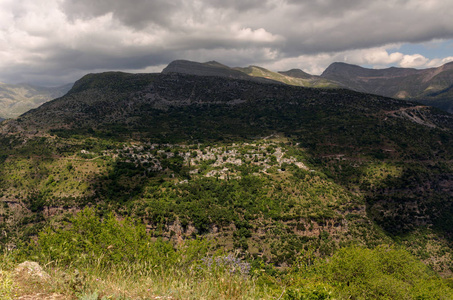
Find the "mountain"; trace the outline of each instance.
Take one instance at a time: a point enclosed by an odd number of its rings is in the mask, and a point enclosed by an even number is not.
[[[163,74],[176,73],[203,76],[215,76],[247,80],[266,83],[281,83],[298,86],[313,87],[319,87],[323,88],[328,87],[339,87],[338,84],[322,78],[310,75],[300,70],[293,70],[286,72],[273,72],[261,67],[255,66],[251,66],[243,68],[239,67],[231,68],[229,67],[214,61],[203,63],[181,60],[177,60],[170,63],[162,72]]]
[[[453,115],[418,103],[343,89],[305,88],[268,80],[264,82],[218,75],[217,70],[224,68],[214,63],[214,72],[208,77],[201,65],[201,75],[166,71],[161,74],[133,74],[118,72],[89,74],[78,80],[66,95],[48,102],[14,119],[0,123],[0,199],[3,203],[0,212],[1,244],[10,249],[22,244],[38,247],[37,260],[48,254],[48,261],[72,266],[72,257],[79,263],[86,263],[92,253],[99,253],[99,262],[111,257],[111,265],[121,262],[129,265],[137,252],[127,247],[120,233],[120,242],[109,242],[118,230],[114,227],[115,213],[124,225],[142,223],[143,229],[127,241],[156,240],[161,253],[156,250],[152,257],[173,257],[174,250],[192,246],[199,238],[209,240],[214,252],[235,253],[255,266],[252,272],[267,284],[281,285],[279,270],[303,272],[320,260],[332,261],[337,255],[351,257],[345,249],[393,249],[404,248],[435,271],[443,276],[452,276],[453,266]],[[305,275],[287,279],[287,284],[299,289]],[[82,218],[72,222],[68,215],[81,211]],[[326,279],[326,287],[336,289],[340,286]],[[360,260],[351,267],[357,277],[356,266],[366,267]],[[400,263],[391,260],[390,266],[400,271]],[[194,260],[194,250],[186,254],[184,259]],[[348,280],[342,280],[341,288],[354,285]],[[385,288],[393,281],[383,276]],[[184,264],[184,270],[200,270]],[[291,76],[306,76],[295,70]],[[154,251],[150,244],[139,246]],[[200,266],[209,258],[195,261]],[[90,207],[95,212],[87,213],[84,207]],[[126,261],[121,251],[129,253]],[[400,294],[408,293],[405,285]]]
[[[283,72],[273,72],[261,67],[255,66],[251,66],[244,68],[233,68],[244,73],[257,78],[264,78],[284,83],[290,85],[307,87],[328,88],[338,88],[339,86],[337,83],[324,79],[318,76],[314,76],[299,70],[294,69],[289,71]]]
[[[299,69],[290,69],[292,70],[284,71],[280,71],[279,73],[283,75],[285,75],[291,77],[305,79],[309,79],[315,77],[319,77],[317,76],[311,75]]]
[[[240,67],[231,68],[214,61],[202,63],[180,60],[171,63],[163,70],[162,74],[177,73],[204,76],[215,76],[264,82],[278,82],[290,85],[321,88],[345,88],[360,92],[373,94],[400,99],[413,100],[428,105],[440,108],[449,112],[453,112],[453,63],[448,63],[440,67],[422,70],[406,68],[369,69],[354,65],[339,62],[331,64],[320,76],[311,75],[298,69],[293,69],[288,71],[274,72],[258,66]]]
[[[132,74],[117,72],[108,72],[100,74],[90,74],[77,81],[72,88],[65,96],[46,103],[24,114],[15,122],[9,122],[9,126],[25,126],[40,130],[54,128],[105,127],[109,124],[116,124],[142,127],[153,118],[153,111],[167,111],[173,108],[189,109],[195,107],[225,106],[233,109],[242,108],[246,103],[245,110],[253,108],[262,100],[266,104],[265,109],[277,109],[272,105],[282,106],[284,110],[291,106],[292,100],[301,102],[299,106],[309,108],[312,104],[308,101],[311,96],[318,98],[315,102],[320,104],[322,108],[330,111],[333,107],[327,107],[327,102],[335,102],[334,108],[361,112],[373,109],[375,119],[379,117],[375,114],[393,111],[406,119],[433,127],[451,127],[449,115],[436,115],[432,121],[428,116],[434,113],[431,109],[406,102],[383,98],[376,99],[371,96],[339,90],[311,89],[303,89],[281,84],[275,81],[266,83],[249,80],[227,79],[216,76],[202,76],[177,73],[147,74]],[[357,100],[345,104],[345,99],[350,97]],[[249,130],[254,127],[244,124]],[[403,112],[410,111],[414,116]],[[322,95],[327,95],[325,100]]]
[[[410,99],[418,101],[428,105],[435,106],[453,113],[453,61],[437,68],[424,69],[396,68],[395,67],[384,69],[369,69],[354,65],[343,63],[332,63],[321,75],[321,77],[327,79],[338,82],[347,88],[358,91],[402,99]]]
[[[57,87],[42,87],[25,84],[10,84],[0,83],[0,117],[5,118],[14,118],[27,111],[38,106],[47,101],[63,96],[73,85],[69,84]]]

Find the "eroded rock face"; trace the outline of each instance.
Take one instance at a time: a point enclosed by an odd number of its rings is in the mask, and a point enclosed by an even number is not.
[[[17,266],[14,273],[24,275],[37,279],[47,280],[50,279],[50,275],[46,273],[43,269],[38,263],[29,261],[25,261]]]

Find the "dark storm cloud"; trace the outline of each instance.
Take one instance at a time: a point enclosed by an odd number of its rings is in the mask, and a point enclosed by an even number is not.
[[[215,59],[233,65],[257,64],[281,69],[299,67],[318,72],[334,60],[377,65],[397,64],[403,66],[426,66],[443,62],[448,58],[429,60],[419,54],[389,53],[385,49],[396,49],[398,44],[425,42],[437,39],[453,39],[453,2],[438,0],[312,0],[308,1],[284,0],[177,0],[171,1],[165,0],[2,0],[0,4],[0,81],[23,79],[28,80],[63,81],[91,71],[106,70],[154,71],[176,58],[204,61]]]
[[[255,29],[263,28],[269,33],[285,37],[286,42],[274,46],[287,54],[328,52],[379,46],[385,44],[403,42],[419,42],[437,38],[453,38],[452,14],[453,4],[445,4],[445,1],[415,0],[388,0],[382,1],[348,0],[276,1],[240,0],[226,1],[222,0],[202,1],[192,1],[184,0],[168,1],[158,0],[154,1],[138,0],[131,1],[113,0],[83,1],[66,0],[63,5],[65,12],[73,18],[82,17],[88,18],[112,13],[114,18],[123,24],[139,30],[151,25],[157,25],[163,29],[181,31],[190,33],[203,27],[236,24],[243,27]],[[200,45],[204,47],[217,48],[224,45],[215,43],[226,39],[207,35]],[[209,14],[216,14],[218,23],[210,22]],[[228,42],[237,45],[236,40],[227,36]],[[218,30],[217,35],[225,34]],[[196,40],[196,46],[201,41]]]
[[[84,18],[87,19],[104,15],[110,13],[120,21],[129,26],[139,29],[151,24],[166,26],[170,25],[170,20],[174,11],[181,9],[182,1],[178,0],[155,0],[151,1],[147,0],[120,1],[116,0],[66,0],[62,5],[63,10],[70,19]]]

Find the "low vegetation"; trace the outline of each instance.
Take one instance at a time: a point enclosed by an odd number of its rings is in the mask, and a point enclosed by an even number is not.
[[[205,240],[189,240],[179,244],[153,238],[147,234],[144,224],[129,218],[120,221],[112,214],[102,218],[92,209],[86,208],[64,224],[48,227],[39,233],[38,238],[20,250],[5,252],[1,259],[0,294],[4,300],[36,294],[58,297],[60,299],[175,299],[368,299],[451,299],[453,295],[453,284],[441,278],[405,250],[387,246],[379,246],[370,249],[354,246],[343,248],[328,258],[315,258],[308,252],[298,255],[296,264],[280,271],[258,259],[247,259],[215,249]],[[46,276],[38,276],[14,270],[17,261],[31,259],[45,267]]]

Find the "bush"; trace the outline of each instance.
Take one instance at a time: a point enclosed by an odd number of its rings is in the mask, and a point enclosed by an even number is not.
[[[388,246],[380,246],[374,249],[368,249],[357,247],[344,248],[335,253],[329,260],[325,260],[316,267],[319,274],[330,284],[336,288],[340,298],[365,299],[453,299],[453,290],[447,286],[443,280],[437,276],[426,266],[405,250],[393,248]]]
[[[47,227],[43,232],[39,233],[37,243],[31,246],[32,253],[41,261],[56,261],[62,264],[78,266],[109,266],[123,263],[127,264],[145,262],[152,266],[158,266],[162,267],[187,264],[188,262],[203,256],[207,251],[207,243],[200,241],[187,242],[185,246],[177,250],[168,242],[161,240],[153,241],[147,233],[144,225],[130,218],[119,220],[112,214],[102,219],[96,215],[93,209],[86,208],[70,220],[70,222],[59,228],[53,227]]]
[[[286,291],[284,299],[287,300],[320,300],[331,299],[331,292],[324,286],[320,285],[318,286],[306,286],[299,288],[290,288]]]

